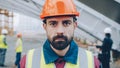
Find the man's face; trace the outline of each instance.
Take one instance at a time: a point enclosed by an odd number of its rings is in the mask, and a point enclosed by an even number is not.
[[[77,26],[77,23],[75,22],[73,22],[73,17],[65,16],[61,16],[59,17],[55,17],[49,18],[46,20],[46,24],[43,24],[43,26],[46,31],[48,39],[53,48],[57,49],[58,50],[62,50],[66,48],[70,43],[73,38],[74,34],[74,31]]]

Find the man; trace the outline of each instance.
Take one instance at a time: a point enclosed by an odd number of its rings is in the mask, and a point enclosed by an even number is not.
[[[102,56],[103,58],[101,60],[103,68],[110,68],[110,51],[112,47],[113,42],[111,38],[111,34],[112,30],[109,28],[105,28],[104,33],[105,33],[105,37],[103,41],[102,48],[101,46],[102,52]]]
[[[77,12],[76,8],[73,2],[73,0],[46,0],[46,1],[43,7],[43,10],[40,16],[43,21],[43,26],[46,31],[47,35],[47,39],[42,48],[40,49],[36,49],[30,50],[26,56],[25,55],[21,61],[21,68],[94,68],[95,63],[94,60],[92,53],[81,48],[78,48],[78,46],[74,41],[73,39],[74,33],[75,28],[77,27],[76,16],[79,16],[79,12]]]
[[[5,57],[7,49],[6,36],[8,33],[9,32],[5,29],[2,29],[0,37],[0,67],[4,67],[5,65],[4,66],[5,61]]]
[[[16,68],[16,66],[19,68],[20,68],[20,64],[19,64],[21,59],[22,47],[22,34],[20,33],[17,34],[17,39],[15,48],[16,54],[15,67]]]

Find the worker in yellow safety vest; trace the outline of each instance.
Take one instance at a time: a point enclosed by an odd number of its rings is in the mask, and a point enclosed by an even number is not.
[[[5,61],[5,57],[7,49],[8,45],[7,47],[6,38],[7,33],[8,35],[8,31],[6,29],[2,29],[0,37],[0,67],[4,67],[5,65],[4,66]]]
[[[99,66],[97,67],[95,67],[97,62],[94,57],[92,53],[78,46],[73,39],[74,33],[75,28],[76,30],[77,24],[77,20],[76,16],[79,16],[79,12],[77,11],[74,2],[73,4],[73,0],[46,0],[44,6],[43,4],[43,9],[41,14],[40,17],[43,21],[43,26],[45,30],[47,35],[47,39],[43,45],[43,47],[35,49],[30,50],[22,59],[20,63],[21,68],[99,68]]]
[[[14,67],[16,68],[17,65],[17,68],[20,68],[20,64],[19,64],[21,59],[22,47],[23,43],[22,45],[22,34],[20,33],[17,34],[17,39],[15,48],[16,54],[15,66]]]

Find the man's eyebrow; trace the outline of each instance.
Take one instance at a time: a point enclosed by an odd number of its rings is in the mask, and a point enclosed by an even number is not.
[[[50,20],[52,21],[48,21],[49,23],[53,22],[57,22],[58,21],[54,21]]]
[[[73,22],[70,20],[63,20],[62,22],[68,21],[69,22]]]

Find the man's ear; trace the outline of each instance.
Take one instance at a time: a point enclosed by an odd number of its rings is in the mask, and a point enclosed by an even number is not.
[[[46,25],[47,24],[43,23],[43,27],[46,31]]]
[[[77,28],[78,25],[77,22],[74,22],[74,28]]]

